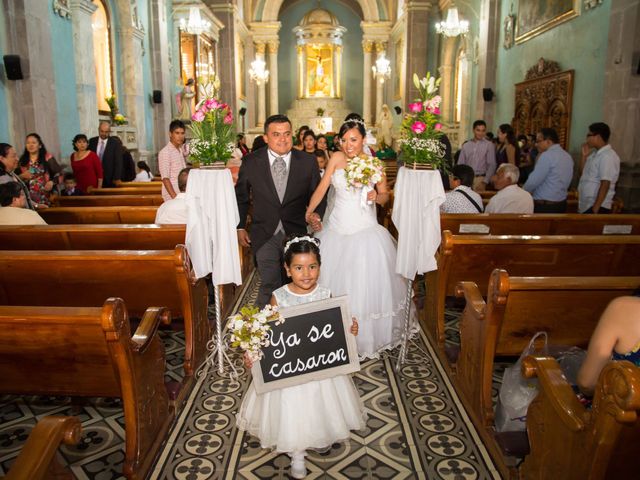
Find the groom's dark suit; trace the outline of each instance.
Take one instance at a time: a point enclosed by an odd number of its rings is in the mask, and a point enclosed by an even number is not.
[[[309,154],[292,149],[287,184],[282,203],[279,199],[271,171],[268,150],[265,146],[243,158],[235,189],[240,219],[237,229],[245,229],[250,204],[252,205],[250,235],[253,252],[257,257],[259,251],[274,235],[281,220],[286,235],[296,234],[303,235],[307,233],[307,224],[305,220],[305,211],[311,197],[320,181],[320,174],[316,159]],[[316,210],[322,217],[326,204],[324,200]],[[281,256],[276,260],[281,266]],[[261,266],[258,260],[259,271]]]

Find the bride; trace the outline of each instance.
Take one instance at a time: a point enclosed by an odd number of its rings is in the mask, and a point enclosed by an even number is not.
[[[324,196],[331,184],[335,189],[335,201],[334,206],[320,233],[316,235],[321,241],[320,249],[323,265],[319,283],[330,288],[334,296],[348,294],[351,313],[359,321],[360,329],[357,341],[360,358],[377,358],[382,350],[393,348],[401,341],[407,293],[407,282],[403,277],[395,273],[396,247],[393,239],[387,230],[378,224],[374,202],[384,205],[390,198],[385,176],[367,196],[370,205],[363,205],[361,201],[361,189],[348,186],[344,170],[350,159],[362,153],[366,133],[364,122],[358,119],[344,122],[337,137],[341,140],[342,152],[335,152],[330,158],[325,174],[311,198],[306,214],[308,221],[315,221],[313,212]]]

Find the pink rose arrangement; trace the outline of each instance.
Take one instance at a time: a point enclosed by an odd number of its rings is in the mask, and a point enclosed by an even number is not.
[[[206,166],[219,161],[226,163],[231,157],[235,147],[235,132],[234,119],[229,105],[214,98],[206,98],[196,105],[196,110],[192,117],[191,129],[193,137],[189,144],[190,159],[198,166]]]
[[[444,162],[444,147],[438,138],[442,135],[442,125],[439,121],[441,98],[437,93],[441,79],[437,79],[428,73],[422,80],[415,73],[413,77],[414,86],[419,90],[420,97],[408,105],[409,112],[405,117],[402,123],[402,136],[401,143],[402,157],[406,164],[416,163],[421,164],[431,164],[435,168],[439,168]]]

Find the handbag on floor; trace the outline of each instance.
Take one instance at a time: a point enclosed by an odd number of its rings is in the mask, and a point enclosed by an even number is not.
[[[498,432],[515,431],[524,431],[526,427],[526,418],[528,406],[538,393],[538,379],[526,379],[521,372],[521,365],[524,358],[530,354],[539,353],[535,348],[535,342],[537,338],[544,336],[544,345],[541,353],[547,355],[548,347],[548,338],[546,332],[542,331],[534,335],[515,364],[505,369],[495,415],[495,427]]]

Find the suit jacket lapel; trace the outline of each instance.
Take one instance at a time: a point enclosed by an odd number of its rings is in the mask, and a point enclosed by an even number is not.
[[[295,175],[297,175],[299,171],[300,167],[300,162],[296,161],[294,154],[295,149],[292,149],[290,158],[288,175],[287,180],[287,184],[283,198],[283,204],[287,199],[291,189],[293,188]]]
[[[274,200],[278,205],[280,202],[272,175],[271,171],[269,158],[267,149],[266,148],[264,154],[260,160],[260,170],[262,174],[266,180],[266,185],[268,189],[271,193]]]

